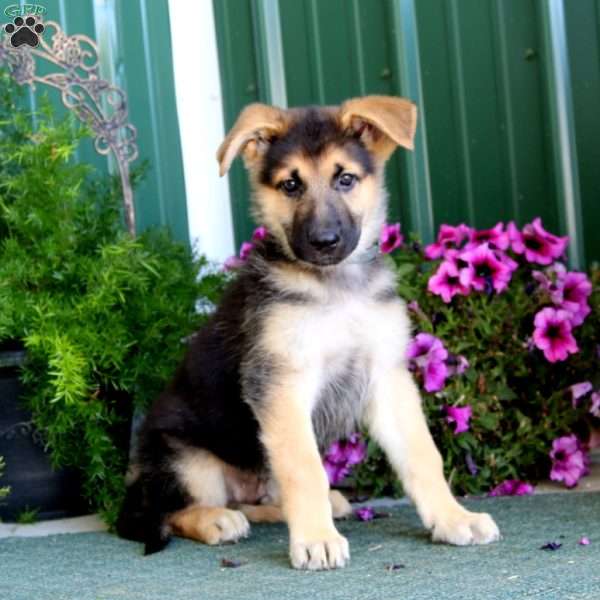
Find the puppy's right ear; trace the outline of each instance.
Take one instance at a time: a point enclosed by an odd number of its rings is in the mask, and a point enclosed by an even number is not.
[[[238,154],[242,153],[246,166],[250,167],[255,160],[265,151],[272,138],[283,132],[286,124],[284,111],[278,108],[262,104],[256,103],[248,106],[241,112],[236,122],[219,148],[217,154],[217,159],[219,163],[221,177],[227,173],[233,161]]]

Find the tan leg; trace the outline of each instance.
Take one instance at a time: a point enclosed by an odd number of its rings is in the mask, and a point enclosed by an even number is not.
[[[398,474],[408,495],[412,499],[425,526],[432,531],[433,540],[459,545],[476,544],[485,544],[499,539],[499,530],[489,514],[468,512],[455,500],[444,478],[442,461],[427,426],[418,390],[409,372],[405,369],[396,369],[375,378],[375,389],[366,417],[371,433],[385,451],[392,465]]]
[[[337,532],[332,520],[332,508],[328,498],[329,486],[316,443],[312,427],[309,402],[315,390],[305,376],[289,375],[285,381],[268,392],[262,411],[257,415],[261,424],[262,440],[267,450],[271,468],[280,490],[282,507],[290,532],[290,559],[294,568],[323,569],[343,567],[349,559],[349,550],[347,540]]]
[[[281,506],[269,505],[255,505],[241,504],[238,508],[247,518],[250,522],[259,523],[267,522],[268,523],[284,522],[285,520]]]
[[[254,505],[242,504],[237,507],[247,518],[250,522],[254,522],[258,523],[265,522],[273,523],[285,521],[283,511],[280,506],[272,505]],[[347,517],[352,511],[352,507],[346,498],[338,490],[330,490],[329,495],[329,499],[331,504],[333,519],[339,519]]]
[[[342,493],[337,490],[330,490],[329,494],[329,498],[332,508],[333,519],[340,519],[344,518],[348,516],[352,513],[352,508],[348,500],[344,497]]]
[[[211,545],[237,541],[247,536],[249,532],[249,524],[247,518],[242,512],[221,507],[210,507],[194,505],[173,514],[168,521],[175,535],[192,539]]]

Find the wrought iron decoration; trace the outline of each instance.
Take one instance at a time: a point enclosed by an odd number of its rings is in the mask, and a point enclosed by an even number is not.
[[[97,44],[87,36],[79,34],[68,36],[62,30],[59,24],[48,20],[40,29],[48,34],[50,44],[41,36],[34,47],[28,41],[16,47],[11,43],[12,26],[6,32],[0,46],[0,66],[6,66],[13,77],[21,85],[28,84],[34,89],[37,82],[60,90],[63,104],[92,129],[95,135],[95,147],[98,153],[105,155],[112,153],[118,166],[122,187],[125,221],[130,235],[136,235],[135,214],[129,167],[129,163],[137,158],[136,128],[128,122],[127,98],[124,91],[100,77]],[[55,70],[44,76],[36,72],[36,57],[56,66]],[[36,26],[41,24],[38,16]]]

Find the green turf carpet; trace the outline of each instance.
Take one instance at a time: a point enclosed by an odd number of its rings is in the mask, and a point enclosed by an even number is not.
[[[559,495],[474,500],[465,503],[472,509],[489,511],[496,518],[504,537],[501,542],[488,546],[459,548],[430,543],[412,507],[402,506],[390,510],[390,517],[364,523],[352,520],[340,523],[339,528],[350,540],[352,564],[344,570],[325,572],[296,572],[288,566],[286,531],[283,525],[255,525],[251,537],[239,544],[211,548],[177,538],[163,553],[143,558],[140,545],[103,533],[61,535],[44,538],[12,538],[0,540],[0,600],[297,600],[374,600],[469,599],[486,600],[528,598],[600,600],[600,493],[568,493]],[[239,568],[222,568],[222,558],[244,563]],[[539,548],[552,540],[563,545],[555,552]],[[578,541],[585,534],[592,542],[587,546],[578,545]],[[388,570],[389,565],[403,565],[395,570]]]

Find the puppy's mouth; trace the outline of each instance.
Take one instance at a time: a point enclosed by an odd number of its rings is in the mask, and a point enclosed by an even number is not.
[[[325,267],[328,266],[334,266],[340,263],[346,257],[326,256],[318,255],[308,259],[306,258],[299,258],[303,261],[315,266]]]

